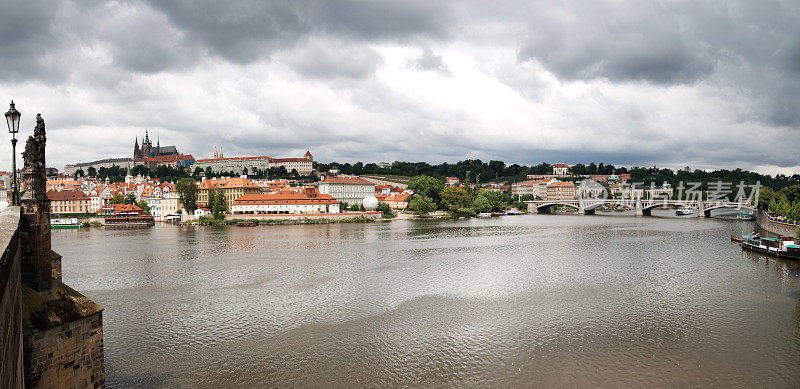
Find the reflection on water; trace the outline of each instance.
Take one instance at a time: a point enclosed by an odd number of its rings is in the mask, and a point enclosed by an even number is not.
[[[679,218],[533,215],[489,219],[237,228],[159,226],[137,230],[54,230],[54,249],[63,255],[64,281],[104,305],[107,379],[109,387],[340,386],[698,386],[800,386],[800,265],[743,251],[728,238],[751,224]]]

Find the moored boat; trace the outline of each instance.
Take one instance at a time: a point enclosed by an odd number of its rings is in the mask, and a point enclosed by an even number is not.
[[[778,238],[770,237],[763,237],[757,234],[743,235],[739,238],[732,237],[732,240],[740,242],[742,248],[775,256],[780,258],[800,260],[800,247],[796,242],[795,238],[787,236],[782,236]]]
[[[77,218],[65,218],[61,219],[51,219],[51,229],[78,229],[82,227],[82,225]]]
[[[482,212],[477,214],[477,217],[485,218],[489,218],[493,215],[489,212]]]
[[[679,216],[690,215],[694,214],[694,210],[692,208],[686,207],[681,207],[675,211],[675,214]]]

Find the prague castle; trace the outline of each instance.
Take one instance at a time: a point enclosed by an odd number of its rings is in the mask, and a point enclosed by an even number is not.
[[[192,155],[184,155],[180,154],[175,146],[160,146],[160,142],[158,139],[155,148],[149,137],[149,133],[146,129],[141,147],[139,146],[138,137],[135,140],[134,149],[132,158],[112,158],[99,160],[90,162],[78,163],[71,165],[65,165],[64,174],[74,176],[78,170],[82,170],[86,174],[89,167],[93,167],[96,171],[102,168],[109,168],[116,166],[127,169],[129,172],[134,166],[143,165],[151,169],[155,169],[159,166],[167,166],[175,168],[189,168],[194,162]]]
[[[153,170],[161,166],[166,166],[178,169],[184,168],[192,170],[199,168],[204,171],[209,169],[215,173],[227,173],[244,174],[267,170],[271,168],[285,168],[287,172],[295,171],[300,175],[308,176],[314,171],[312,154],[308,150],[303,157],[295,158],[278,158],[267,156],[225,158],[221,153],[215,151],[212,158],[195,160],[192,155],[185,155],[180,153],[175,146],[160,146],[160,139],[153,145],[147,130],[140,146],[137,136],[135,140],[132,157],[126,158],[112,158],[66,165],[64,171],[64,175],[75,176],[80,169],[86,175],[90,167],[97,171],[101,168],[111,168],[115,166],[129,170],[137,166],[143,165]]]
[[[180,155],[175,146],[170,146],[160,147],[160,140],[157,140],[157,144],[155,148],[153,148],[147,130],[146,131],[141,148],[139,147],[138,138],[135,141],[133,156],[133,160],[142,160],[148,158],[171,155]]]

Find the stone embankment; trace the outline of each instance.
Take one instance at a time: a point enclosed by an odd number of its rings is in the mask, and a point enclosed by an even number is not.
[[[797,230],[800,224],[796,223],[779,220],[773,217],[761,210],[757,212],[756,222],[758,226],[770,233],[783,236],[797,236],[798,231]]]

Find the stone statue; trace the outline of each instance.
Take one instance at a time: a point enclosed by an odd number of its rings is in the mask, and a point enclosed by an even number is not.
[[[47,199],[46,190],[45,157],[46,134],[44,121],[39,113],[36,118],[37,123],[34,130],[34,134],[27,139],[23,155],[24,165],[22,174],[25,192],[23,199],[34,199],[43,200]]]

